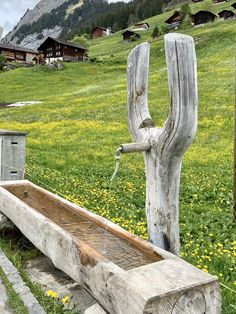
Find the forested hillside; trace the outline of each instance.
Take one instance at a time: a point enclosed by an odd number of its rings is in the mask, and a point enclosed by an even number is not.
[[[42,39],[44,36],[43,32],[45,29],[54,30],[55,27],[61,27],[60,38],[66,39],[70,39],[77,35],[87,33],[88,35],[95,25],[100,25],[104,27],[110,27],[115,31],[123,29],[136,22],[155,15],[161,12],[164,4],[164,0],[134,0],[128,3],[121,2],[113,3],[108,3],[107,0],[69,0],[58,7],[49,12],[44,14],[36,21],[31,24],[24,24],[18,29],[11,40],[15,40],[17,44],[21,44],[24,38],[32,34],[37,34],[37,39]]]

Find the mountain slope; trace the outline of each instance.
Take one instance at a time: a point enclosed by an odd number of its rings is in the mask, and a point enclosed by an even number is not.
[[[50,0],[41,0],[37,6],[33,10],[27,11],[15,29],[7,35],[4,39],[5,42],[10,42],[29,47],[34,48],[38,47],[44,38],[49,35],[53,35],[53,37],[60,37],[64,39],[73,38],[75,34],[81,34],[85,33],[89,34],[92,28],[96,25],[100,25],[106,27],[111,27],[115,31],[123,29],[137,21],[147,18],[161,12],[163,6],[164,0],[152,0],[151,5],[149,0],[133,0],[132,2],[126,3],[122,2],[110,3],[106,0],[61,0],[55,2],[48,12],[45,9],[46,3]]]
[[[46,13],[50,13],[51,11],[64,3],[68,1],[69,0],[52,0],[54,1],[46,0],[41,0],[34,8],[30,10],[28,9],[22,17],[19,22],[14,28],[14,29],[5,36],[4,41],[6,42],[15,41],[14,39],[15,35],[20,28],[25,25],[29,25],[38,20],[42,15]]]

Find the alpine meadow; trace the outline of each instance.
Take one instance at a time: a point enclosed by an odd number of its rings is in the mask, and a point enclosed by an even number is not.
[[[157,24],[159,28],[174,11],[166,11],[165,13],[146,19],[150,26],[147,31],[138,33],[142,36],[138,41],[124,42],[120,31],[108,37],[89,40],[84,37],[75,37],[72,42],[81,43],[87,47],[89,58],[86,62],[76,63],[65,63],[62,70],[50,70],[43,66],[16,69],[0,73],[0,103],[12,103],[20,101],[42,101],[42,103],[24,107],[0,109],[0,128],[27,132],[26,159],[25,178],[75,203],[116,223],[129,231],[147,239],[147,232],[145,210],[145,174],[142,154],[122,155],[120,163],[120,168],[112,186],[110,181],[115,165],[115,153],[118,145],[132,141],[129,134],[126,107],[126,63],[129,52],[139,43],[147,41],[151,47],[149,81],[149,108],[156,125],[162,127],[168,114],[169,101],[164,42],[164,34],[154,39],[150,35]],[[234,128],[236,19],[208,23],[200,27],[186,27],[176,31],[192,36],[195,42],[198,72],[198,97],[199,105],[197,134],[194,141],[184,156],[182,167],[180,190],[180,223],[181,257],[195,266],[218,277],[221,284],[222,302],[222,314],[233,314],[236,310],[235,294],[236,286],[236,230],[232,215],[233,197],[233,150]],[[29,252],[13,246],[10,238],[0,238],[0,245],[8,257],[28,281],[22,265],[36,251]],[[230,6],[228,2],[215,6],[209,0],[199,3],[190,5],[192,12],[206,8],[216,13]],[[51,305],[43,300],[43,294],[34,284],[30,283],[40,301],[50,313]]]

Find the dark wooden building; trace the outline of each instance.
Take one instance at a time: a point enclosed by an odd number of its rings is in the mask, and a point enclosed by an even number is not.
[[[150,27],[148,23],[146,22],[140,22],[142,23],[137,23],[134,25],[134,29],[145,30],[146,30]]]
[[[180,20],[180,12],[178,11],[174,11],[174,12],[169,18],[165,20],[165,23],[170,24],[177,22],[181,21]]]
[[[203,2],[205,0],[192,0],[193,3]]]
[[[45,59],[46,62],[50,62],[55,60],[70,61],[83,61],[86,57],[86,53],[87,49],[82,46],[78,44],[73,43],[50,37],[48,37],[41,45],[38,49],[38,51],[43,52]]]
[[[91,38],[93,39],[101,37],[105,37],[111,35],[113,33],[114,33],[109,26],[109,28],[99,27],[101,26],[97,26],[92,30],[91,34]]]
[[[226,2],[228,2],[228,0],[213,0],[213,3],[216,4]]]
[[[14,61],[30,63],[35,61],[33,60],[39,56],[37,55],[39,55],[37,51],[27,48],[24,47],[11,45],[0,42],[0,54],[4,55],[7,61]]]
[[[180,13],[179,11],[175,11],[166,21],[165,19],[165,23],[168,24],[168,29],[177,29],[180,23],[181,18],[180,17]]]
[[[101,27],[97,26],[92,30],[91,34],[91,38],[93,39],[101,37],[105,37],[106,35],[106,28]]]
[[[229,10],[222,10],[222,11],[218,13],[218,16],[221,18],[226,20],[227,19],[232,19],[234,16],[234,12]]]
[[[122,32],[123,40],[125,41],[129,41],[131,40],[131,36],[132,37],[137,40],[141,38],[141,36],[137,33],[134,32],[130,30],[125,30],[127,31]]]
[[[195,26],[196,25],[205,24],[205,23],[212,22],[215,20],[216,16],[216,15],[209,11],[198,11],[196,14],[192,15],[192,20]]]

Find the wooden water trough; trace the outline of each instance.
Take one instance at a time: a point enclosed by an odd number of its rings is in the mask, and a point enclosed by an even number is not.
[[[33,244],[42,252],[49,257],[57,268],[63,271],[80,284],[89,292],[108,313],[115,314],[155,314],[160,313],[165,314],[172,313],[201,314],[205,313],[214,314],[220,313],[220,293],[217,279],[187,263],[178,257],[147,242],[136,236],[129,233],[117,225],[35,185],[27,180],[0,182],[0,211],[10,219]]]

